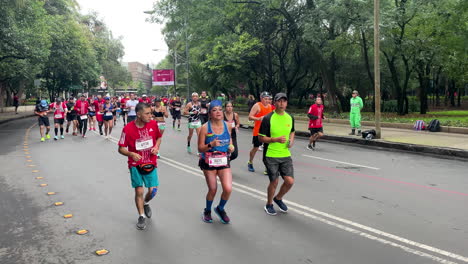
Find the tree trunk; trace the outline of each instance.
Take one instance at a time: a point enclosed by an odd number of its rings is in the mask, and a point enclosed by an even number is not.
[[[371,71],[369,59],[368,52],[367,40],[365,34],[363,30],[361,30],[361,38],[363,46],[363,52],[365,65],[368,77],[371,85],[372,91],[374,91],[374,78]]]
[[[333,108],[336,113],[340,113],[340,111],[339,107],[337,103],[337,94],[335,76],[336,65],[335,54],[333,51],[332,53],[329,65],[323,61],[322,62],[320,68],[321,76],[324,84],[328,93],[327,96],[329,100],[330,105],[329,106],[332,110]]]

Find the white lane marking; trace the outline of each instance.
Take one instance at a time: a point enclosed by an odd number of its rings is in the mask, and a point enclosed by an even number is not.
[[[395,240],[399,242],[435,253],[441,255],[466,262],[468,263],[468,258],[457,254],[440,249],[404,238],[370,227],[358,223],[320,211],[288,200],[283,200],[289,204],[290,210],[291,210],[299,214],[341,229],[384,244],[399,248],[407,252],[420,256],[425,257],[437,262],[447,264],[455,264],[457,263],[423,252],[419,251],[397,243],[377,237],[371,234],[360,231],[321,217],[319,216],[323,216],[331,219],[366,231],[384,237]],[[200,171],[200,170],[166,157],[162,157],[158,159],[167,165],[186,172],[204,179],[204,175]],[[244,185],[233,182],[233,185],[241,189],[234,189],[234,190],[245,194],[265,202],[266,193]],[[118,140],[115,138],[111,137],[112,141],[117,144]]]
[[[380,170],[380,168],[373,167],[362,165],[356,164],[345,162],[329,159],[319,157],[315,156],[307,155],[303,154],[302,156],[318,159],[333,162],[343,164],[354,166],[366,168],[376,170]]]
[[[290,205],[317,215],[323,216],[331,219],[375,234],[381,236],[403,243],[429,251],[455,259],[468,262],[468,258],[460,255],[417,242],[395,235],[370,227],[333,215],[287,200],[284,201]],[[162,156],[159,160],[175,168],[189,172],[204,179],[204,175],[200,171],[200,170],[174,160]],[[258,199],[265,201],[266,193],[244,185],[233,182],[234,186],[241,188],[245,190],[234,189],[247,194]],[[340,228],[347,231],[351,231],[340,227],[340,224],[315,216],[310,216],[309,213],[301,211],[297,209],[291,208],[294,211],[306,216],[313,218],[326,223]],[[367,237],[374,240],[381,241],[378,239],[373,239],[372,235],[358,231],[357,231],[359,235]],[[395,245],[387,241],[385,244]],[[403,245],[397,246],[403,249]],[[452,262],[440,262],[443,263],[454,263]],[[431,256],[436,258],[435,256]]]

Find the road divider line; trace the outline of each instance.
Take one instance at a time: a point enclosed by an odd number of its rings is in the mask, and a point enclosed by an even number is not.
[[[287,200],[283,200],[289,205],[291,210],[299,214],[338,228],[384,244],[399,248],[407,252],[423,257],[425,257],[437,262],[447,264],[456,264],[456,263],[409,247],[381,238],[384,237],[415,247],[450,258],[460,260],[468,263],[468,257],[463,256],[414,241],[395,235],[367,226],[324,212]],[[204,176],[200,170],[172,159],[165,157],[158,158],[158,160],[172,167],[186,172],[204,179]],[[234,190],[245,194],[262,201],[266,201],[266,193],[261,191],[233,181],[233,185],[240,188]],[[349,226],[352,226],[382,237],[377,237],[371,234],[354,229]],[[117,139],[111,136],[111,141],[118,143]],[[324,217],[334,220],[333,221],[323,218]],[[347,226],[337,223],[340,222],[347,225]]]
[[[301,156],[323,160],[338,163],[348,165],[360,167],[376,170],[380,170],[380,168],[373,167],[362,165],[356,164],[345,162],[329,159],[319,157],[315,156],[313,156],[304,154]]]

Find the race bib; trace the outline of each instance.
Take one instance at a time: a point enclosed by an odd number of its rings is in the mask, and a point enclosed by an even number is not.
[[[158,126],[161,127],[161,126],[165,126],[167,124],[164,122],[158,122]]]
[[[176,110],[174,111],[180,111],[180,108],[178,107],[174,109]]]
[[[200,113],[203,114],[207,114],[207,109],[206,108],[202,108]]]
[[[82,120],[84,120],[88,118],[87,115],[81,115],[80,118]]]
[[[234,121],[231,121],[231,127],[234,128],[236,127],[236,125]]]
[[[134,105],[133,107],[132,105],[130,108],[131,111],[134,111],[135,109]]]
[[[54,118],[57,119],[62,119],[63,117],[63,115],[61,114],[55,114]]]
[[[205,161],[209,166],[210,167],[220,167],[227,166],[228,164],[228,162],[227,153],[223,152],[206,152],[205,155]]]
[[[199,120],[192,122],[191,123],[192,126],[196,126],[201,125],[201,121]]]
[[[153,147],[153,139],[151,138],[141,138],[137,140],[136,141],[135,147],[136,145],[136,150],[140,151],[143,150],[148,149],[152,147]]]
[[[112,112],[107,112],[106,111],[105,116],[112,116],[113,115]]]

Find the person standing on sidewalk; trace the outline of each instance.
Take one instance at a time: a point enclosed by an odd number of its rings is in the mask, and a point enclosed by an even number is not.
[[[18,114],[19,100],[19,96],[18,98],[17,93],[14,93],[13,100],[13,105],[15,108],[15,114]]]
[[[123,129],[118,145],[118,152],[123,155],[128,157],[128,167],[130,171],[131,181],[132,186],[135,190],[135,202],[139,216],[136,225],[138,230],[142,230],[146,228],[146,218],[151,218],[152,212],[149,203],[156,195],[159,184],[157,168],[157,156],[161,142],[161,135],[156,121],[152,120],[152,116],[151,107],[145,103],[138,103],[135,109],[137,116],[135,122],[129,122]],[[148,192],[144,196],[144,187],[148,188]]]
[[[357,90],[354,90],[352,94],[352,98],[350,100],[350,104],[351,108],[350,113],[350,121],[352,132],[348,135],[355,135],[355,130],[357,129],[358,131],[357,136],[361,136],[361,110],[363,107],[363,102],[361,98],[360,99],[359,94]]]
[[[266,168],[270,182],[267,189],[267,203],[264,208],[265,212],[270,215],[276,215],[276,211],[273,206],[274,201],[282,212],[286,213],[289,210],[282,200],[284,195],[290,190],[294,183],[294,172],[290,149],[294,143],[295,135],[294,118],[285,111],[288,103],[287,95],[283,93],[277,93],[274,98],[275,104],[275,110],[263,118],[259,132],[259,140],[264,143],[263,161]],[[275,197],[275,195],[279,180],[279,176],[283,178],[283,183]]]
[[[253,165],[253,160],[259,148],[263,144],[259,140],[258,136],[260,127],[263,117],[272,112],[271,101],[271,94],[267,91],[262,92],[260,97],[261,101],[255,104],[252,108],[249,114],[249,120],[255,121],[254,125],[252,142],[253,146],[250,152],[250,157],[248,163],[248,170],[251,172],[255,172]]]
[[[323,136],[323,127],[322,120],[326,118],[324,116],[323,114],[324,108],[321,97],[317,97],[315,101],[315,104],[311,105],[308,112],[309,122],[309,128],[310,134],[309,143],[307,147],[308,149],[313,150],[315,149],[315,145],[317,140],[321,137]]]
[[[34,113],[38,116],[38,124],[40,129],[41,141],[42,142],[46,141],[44,140],[46,139],[50,139],[49,130],[50,132],[50,124],[49,119],[47,115],[49,111],[49,105],[46,100],[41,100],[36,106]],[[44,134],[44,128],[46,128],[45,137]]]

